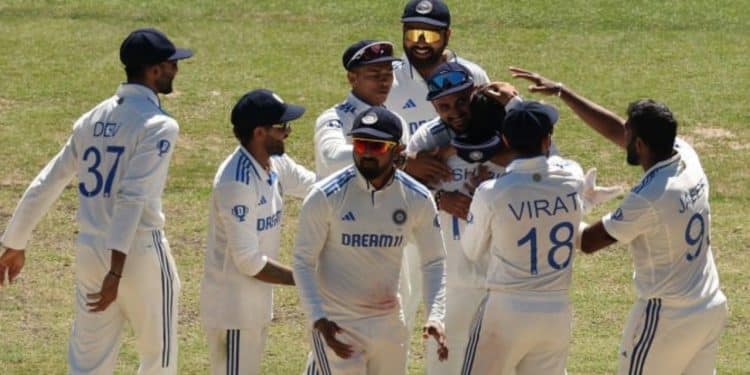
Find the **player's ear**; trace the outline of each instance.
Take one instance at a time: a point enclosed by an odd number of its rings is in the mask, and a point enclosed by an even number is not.
[[[347,71],[347,79],[349,83],[349,84],[353,86],[356,82],[357,77],[356,73],[351,71]]]
[[[253,139],[262,139],[262,137],[264,137],[267,132],[267,129],[263,126],[256,126],[253,130]]]
[[[444,33],[445,37],[444,36],[445,42],[446,47],[447,45],[449,40],[452,33],[452,29],[448,28],[446,28]]]
[[[395,156],[399,156],[400,155],[405,151],[406,147],[406,146],[400,143],[393,147],[393,152]]]

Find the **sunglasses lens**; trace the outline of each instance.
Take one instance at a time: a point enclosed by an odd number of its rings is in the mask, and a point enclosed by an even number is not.
[[[426,43],[434,43],[440,41],[441,37],[440,33],[436,31],[431,30],[417,29],[410,29],[405,32],[406,39],[412,42],[417,43],[422,36]]]
[[[429,80],[428,85],[428,89],[432,91],[440,90],[445,89],[463,84],[468,81],[468,76],[465,72],[455,71],[450,71],[436,76]]]
[[[387,142],[373,141],[369,140],[355,139],[353,141],[353,148],[354,152],[359,154],[363,154],[368,151],[372,154],[383,154],[387,152],[389,148],[390,144]]]

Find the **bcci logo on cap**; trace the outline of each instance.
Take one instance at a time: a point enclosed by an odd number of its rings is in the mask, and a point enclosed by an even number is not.
[[[433,7],[432,3],[428,0],[424,0],[419,3],[416,8],[417,13],[418,13],[423,15],[428,14],[432,11]]]
[[[237,217],[239,222],[244,222],[245,220],[245,216],[247,215],[248,211],[248,207],[244,205],[235,205],[232,209],[232,215],[236,217]]]
[[[483,157],[483,153],[480,151],[474,151],[469,154],[470,159],[477,161],[481,160]]]
[[[371,113],[366,115],[361,119],[362,124],[368,125],[372,125],[376,123],[378,120],[378,118],[376,114],[375,113]]]

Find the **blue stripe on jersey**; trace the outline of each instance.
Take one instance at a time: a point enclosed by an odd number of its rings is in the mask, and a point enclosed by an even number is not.
[[[354,171],[354,167],[350,167],[331,177],[321,188],[326,195],[329,196],[343,187],[349,182],[356,176],[356,172]]]
[[[631,191],[635,193],[638,193],[644,189],[654,178],[658,172],[667,167],[675,163],[678,160],[674,160],[674,161],[659,167],[655,169],[650,172],[643,178],[639,184],[633,187]]]
[[[259,174],[254,166],[252,161],[243,153],[241,153],[238,159],[237,164],[235,175],[235,180],[249,185],[250,180],[250,176],[249,171],[252,169],[257,178],[260,178]]]
[[[423,185],[401,171],[397,169],[395,176],[395,178],[401,182],[405,186],[411,190],[416,192],[425,198],[430,199],[431,194],[429,190]]]
[[[433,126],[429,129],[430,133],[434,135],[447,130],[447,128],[446,124],[441,121],[438,122],[438,123]]]

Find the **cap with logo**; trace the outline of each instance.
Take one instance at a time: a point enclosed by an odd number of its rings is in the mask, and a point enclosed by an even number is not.
[[[353,44],[346,49],[342,57],[342,63],[346,70],[351,70],[358,67],[366,65],[396,61],[401,59],[393,56],[394,47],[392,43],[387,41],[366,40],[362,40]]]
[[[448,95],[465,90],[474,86],[474,81],[473,77],[468,69],[462,65],[454,62],[447,62],[438,66],[430,77],[426,80],[428,91],[427,100],[431,101],[439,98]]]
[[[302,116],[305,112],[305,108],[301,106],[285,103],[283,99],[275,93],[266,89],[255,89],[242,96],[235,105],[231,113],[231,123],[236,127],[247,127],[254,128],[258,126],[271,125],[278,124],[294,120]]]
[[[405,7],[402,15],[401,22],[404,23],[422,23],[443,28],[449,27],[451,19],[449,9],[446,3],[441,0],[411,0]]]
[[[122,43],[120,47],[120,59],[123,64],[128,67],[132,67],[154,65],[166,61],[172,61],[189,58],[193,55],[192,51],[188,49],[177,48],[167,37],[163,32],[153,28],[142,28],[134,31],[129,34]]]
[[[352,129],[349,134],[353,137],[358,137],[379,140],[383,140],[396,142],[400,141],[403,132],[401,119],[395,114],[384,107],[372,107],[362,112],[354,119]]]
[[[549,105],[535,101],[524,101],[514,106],[507,114],[503,122],[503,126],[502,131],[511,147],[525,146],[538,144],[545,137],[552,134],[554,125],[558,120],[559,117],[557,109]]]

